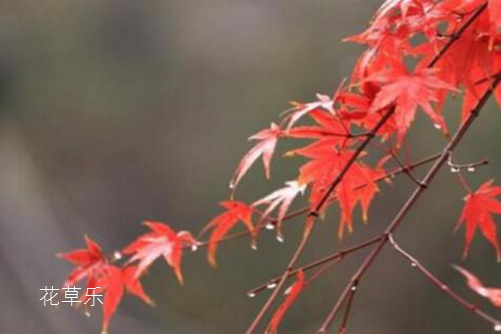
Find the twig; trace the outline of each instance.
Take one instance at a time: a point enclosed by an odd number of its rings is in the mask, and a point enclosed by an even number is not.
[[[351,247],[339,251],[323,258],[310,263],[299,268],[291,272],[288,277],[294,276],[299,270],[307,271],[322,265],[328,264],[336,260],[345,258],[348,255],[355,252],[366,248],[376,243],[380,240],[380,236],[376,236],[378,237],[373,238]],[[266,289],[269,285],[277,283],[280,279],[280,277],[276,277],[257,287],[249,291],[248,294],[253,296],[262,291]]]
[[[468,311],[472,312],[476,314],[480,317],[492,324],[495,330],[501,330],[501,322],[486,313],[480,309],[474,304],[466,300],[460,296],[450,289],[450,287],[439,279],[419,262],[419,261],[398,245],[391,234],[389,236],[389,240],[395,250],[405,258],[409,262],[411,266],[417,269],[434,285],[441,291],[450,297],[456,302]]]
[[[350,294],[349,294],[345,311],[339,330],[339,334],[345,334],[347,326],[351,313],[351,309],[355,295],[355,294],[358,284],[354,284],[351,288]]]
[[[414,176],[411,171],[406,171],[405,174],[417,185],[421,184],[421,181],[419,180],[415,177]],[[405,165],[393,151],[391,151],[389,152],[392,158],[396,161],[399,166],[404,167]]]
[[[262,318],[271,305],[277,297],[279,293],[283,287],[287,279],[292,271],[295,264],[299,258],[302,253],[307,242],[311,234],[314,224],[314,217],[308,217],[305,225],[305,229],[300,243],[282,276],[278,282],[273,292],[263,306],[246,333],[248,334],[253,333]]]

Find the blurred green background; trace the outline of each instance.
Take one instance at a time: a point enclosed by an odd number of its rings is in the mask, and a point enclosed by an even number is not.
[[[143,231],[140,220],[163,220],[177,229],[199,230],[220,210],[216,203],[229,197],[228,182],[241,155],[251,146],[245,138],[275,121],[290,100],[311,101],[317,92],[330,94],[350,71],[363,48],[341,42],[342,38],[362,31],[381,1],[343,0],[179,0],[175,1],[99,0],[1,0],[0,7],[0,243],[2,296],[0,317],[1,333],[100,333],[100,311],[89,318],[66,307],[42,307],[40,287],[61,284],[71,267],[53,255],[83,245],[83,234],[88,234],[110,252],[121,248]],[[250,300],[245,291],[282,272],[297,243],[303,221],[297,220],[286,226],[286,243],[278,244],[270,232],[262,232],[257,253],[251,250],[247,240],[230,241],[219,248],[219,269],[214,270],[205,262],[205,251],[184,256],[185,287],[180,287],[165,264],[156,264],[144,281],[145,288],[158,305],[154,309],[128,297],[111,323],[111,333],[242,333],[264,301],[267,293]],[[490,327],[440,293],[391,250],[386,250],[361,283],[348,333],[360,334],[489,333]],[[408,217],[397,234],[400,243],[449,284],[470,299],[477,300],[448,264],[459,263],[481,276],[488,285],[501,285],[494,253],[486,241],[477,238],[466,261],[461,259],[465,231],[451,233],[460,213],[464,193],[453,174],[444,171]],[[334,210],[316,230],[310,246],[302,259],[304,263],[377,234],[389,222],[414,186],[402,176],[391,186],[383,185],[368,226],[364,226],[357,215],[354,234],[339,241],[336,236],[338,215]],[[363,252],[336,266],[303,293],[281,326],[283,333],[314,333],[336,299],[343,285],[363,258]],[[468,177],[472,186],[501,174],[501,154],[497,135],[501,122],[499,108],[491,102],[456,154],[457,162],[470,162],[489,157],[491,164]],[[263,180],[262,166],[254,167],[239,188],[239,197],[250,201],[260,197],[296,176],[294,169],[300,161],[274,161],[272,182]],[[438,151],[446,141],[421,114],[411,134],[414,160]],[[459,116],[460,103],[452,100],[445,115],[454,127]],[[501,317],[501,312],[478,300],[489,312]]]

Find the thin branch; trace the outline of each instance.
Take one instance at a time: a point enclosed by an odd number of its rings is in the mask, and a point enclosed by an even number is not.
[[[451,168],[451,172],[456,173],[462,170],[466,170],[470,172],[473,172],[477,169],[475,168],[479,167],[490,164],[488,163],[490,162],[486,159],[477,162],[465,164],[457,164],[452,161],[452,155],[448,160],[448,164]]]
[[[344,249],[320,259],[303,266],[291,272],[288,276],[289,277],[296,275],[298,271],[308,271],[315,268],[328,264],[337,260],[344,259],[348,255],[355,252],[366,248],[380,241],[380,236],[376,236],[378,237],[373,238],[351,247]],[[253,296],[262,291],[266,289],[269,285],[276,284],[282,277],[276,277],[257,287],[249,291],[247,294]]]
[[[354,298],[356,293],[357,287],[358,284],[354,284],[351,289],[350,293],[348,297],[346,308],[343,317],[339,330],[339,334],[345,334],[347,326],[351,313],[352,306]]]
[[[393,151],[391,151],[389,152],[391,156],[397,163],[397,164],[403,168],[405,165]],[[411,171],[406,171],[405,174],[417,185],[421,184],[421,181],[414,177],[414,176]]]
[[[314,217],[308,217],[305,225],[305,229],[300,243],[282,276],[278,282],[273,292],[263,306],[246,333],[250,334],[254,332],[260,321],[271,305],[277,297],[284,285],[287,279],[292,271],[294,266],[301,255],[308,241],[312,231],[314,224]]]
[[[456,173],[461,184],[465,191],[470,194],[473,192],[467,183],[462,173],[461,172],[457,172],[459,173]]]
[[[415,258],[406,251],[400,247],[394,239],[390,233],[389,240],[395,250],[401,255],[409,262],[411,266],[417,269],[434,285],[441,291],[447,295],[464,308],[468,311],[472,312],[476,314],[491,324],[496,330],[501,327],[501,322],[486,313],[480,309],[474,304],[466,300],[451,290],[449,286],[443,282],[432,273],[426,268]]]
[[[387,243],[390,235],[398,228],[408,213],[413,207],[417,201],[425,191],[430,183],[435,177],[447,161],[450,155],[461,141],[468,130],[489,98],[493,93],[494,88],[501,82],[501,77],[495,80],[492,86],[481,98],[476,105],[470,112],[469,116],[456,132],[454,136],[443,150],[440,157],[430,169],[423,180],[421,184],[417,186],[415,190],[402,207],[393,220],[381,235],[381,241],[376,245],[356,272],[346,286],[341,295],[323,323],[318,333],[327,333],[329,328],[340,309],[341,306],[347,299],[353,286],[357,285],[366,272],[372,265],[375,260],[379,255],[381,251]]]

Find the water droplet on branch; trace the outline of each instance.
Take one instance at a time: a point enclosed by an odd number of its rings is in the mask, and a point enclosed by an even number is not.
[[[275,229],[275,225],[273,223],[269,223],[265,225],[265,227],[267,230],[271,230]]]
[[[276,288],[277,284],[273,282],[274,283],[270,283],[266,286],[268,289],[272,289]]]

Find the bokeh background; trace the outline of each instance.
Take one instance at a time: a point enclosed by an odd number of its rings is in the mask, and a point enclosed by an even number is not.
[[[343,0],[77,0],[65,1],[1,0],[0,5],[0,234],[1,333],[100,333],[100,310],[89,318],[66,307],[43,307],[40,288],[60,285],[72,266],[54,257],[56,253],[82,246],[84,233],[92,237],[109,252],[122,247],[143,231],[142,219],[166,221],[177,229],[199,230],[220,210],[216,203],[229,197],[228,182],[240,157],[251,146],[245,138],[275,120],[290,100],[310,101],[316,92],[331,93],[343,77],[348,75],[362,47],[341,42],[342,38],[362,31],[381,1]],[[245,291],[281,272],[296,246],[302,223],[299,219],[286,226],[286,242],[280,245],[268,231],[260,237],[258,252],[251,251],[247,240],[232,241],[220,246],[218,270],[209,267],[203,251],[185,255],[183,267],[187,284],[181,288],[166,265],[156,264],[144,281],[145,288],[158,304],[155,309],[127,297],[112,321],[111,333],[242,333],[266,298],[266,293],[250,300]],[[490,327],[440,293],[390,249],[385,252],[366,276],[357,294],[349,334],[490,333]],[[454,175],[445,170],[408,217],[397,234],[399,241],[442,279],[470,299],[477,300],[449,265],[456,262],[479,274],[490,285],[500,285],[500,275],[491,246],[477,238],[466,261],[461,259],[464,231],[453,234],[464,194]],[[334,210],[318,227],[303,263],[375,235],[390,221],[414,186],[402,176],[391,186],[384,184],[367,227],[357,217],[355,233],[339,241],[336,236],[338,215]],[[313,333],[327,313],[347,279],[363,258],[363,252],[335,267],[304,292],[281,326],[283,333]],[[501,180],[501,154],[498,136],[501,120],[497,105],[490,103],[456,154],[458,163],[490,158],[490,165],[467,177],[473,187],[493,176]],[[239,188],[239,197],[248,200],[259,198],[293,177],[298,161],[274,161],[273,181],[264,181],[261,167],[254,168]],[[439,151],[446,140],[420,115],[411,134],[413,159]],[[452,100],[445,114],[453,128],[457,123],[459,103]],[[501,312],[478,300],[489,312],[501,317]]]

